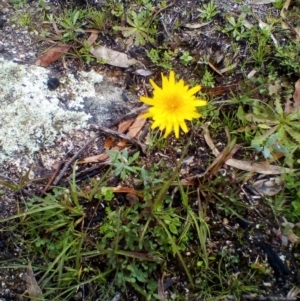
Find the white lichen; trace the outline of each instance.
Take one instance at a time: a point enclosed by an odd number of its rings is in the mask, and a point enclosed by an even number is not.
[[[49,147],[54,144],[55,139],[63,136],[71,130],[86,128],[88,120],[91,116],[79,110],[84,106],[84,97],[90,97],[95,95],[95,91],[94,84],[102,81],[102,76],[93,71],[88,73],[84,72],[79,72],[76,78],[71,74],[60,79],[62,85],[56,90],[50,91],[47,86],[47,81],[51,77],[48,70],[40,67],[34,66],[29,67],[0,59],[0,163],[7,160],[13,156],[16,160],[19,154],[25,153],[30,156],[44,147]],[[64,101],[63,105],[60,100]]]

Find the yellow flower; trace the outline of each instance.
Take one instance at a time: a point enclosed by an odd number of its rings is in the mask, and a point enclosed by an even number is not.
[[[162,74],[162,88],[158,87],[151,79],[150,82],[154,89],[153,98],[141,97],[140,100],[146,104],[152,106],[147,113],[142,116],[145,118],[152,117],[154,121],[151,127],[153,129],[159,127],[161,131],[165,130],[164,138],[165,138],[174,130],[176,138],[179,138],[179,127],[187,134],[188,130],[185,120],[191,120],[194,118],[198,118],[201,116],[197,111],[195,107],[204,106],[208,103],[204,100],[197,100],[194,94],[201,90],[200,84],[190,89],[184,82],[182,79],[176,83],[174,71],[170,71],[169,79]]]

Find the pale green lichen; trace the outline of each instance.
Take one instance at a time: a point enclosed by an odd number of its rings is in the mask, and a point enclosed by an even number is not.
[[[40,67],[34,66],[28,67],[0,59],[0,155],[0,163],[7,160],[13,156],[15,159],[22,154],[30,155],[44,147],[49,147],[54,144],[54,140],[75,129],[87,128],[87,121],[91,116],[83,112],[79,111],[84,105],[84,98],[95,95],[94,84],[102,81],[102,76],[92,71],[88,73],[82,72],[78,74],[80,82],[71,75],[61,79],[62,83],[69,83],[54,91],[50,91],[47,86],[47,81],[50,76],[48,70]],[[60,104],[61,99],[66,100],[66,104]],[[69,95],[75,96],[71,101]]]

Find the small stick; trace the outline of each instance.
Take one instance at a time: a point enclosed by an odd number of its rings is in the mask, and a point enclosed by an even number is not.
[[[45,187],[42,192],[42,195],[45,195],[50,186],[55,179],[55,178],[57,175],[60,169],[63,164],[62,160],[61,162],[59,162],[58,166],[47,183]]]
[[[146,147],[144,144],[135,139],[131,138],[130,137],[126,135],[110,129],[106,127],[98,125],[91,125],[91,127],[108,135],[112,135],[113,136],[124,140],[136,146],[144,153],[145,153]]]

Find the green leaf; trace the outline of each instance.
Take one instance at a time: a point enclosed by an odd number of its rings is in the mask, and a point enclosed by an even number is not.
[[[245,122],[245,113],[243,109],[243,106],[240,105],[237,111],[237,112],[236,116],[243,122]]]
[[[284,128],[289,135],[297,142],[300,143],[300,132],[296,131],[292,128],[286,125],[284,125]]]
[[[172,222],[169,226],[169,228],[170,232],[176,235],[178,234],[178,231],[176,225],[175,226]]]
[[[279,123],[279,121],[272,118],[267,118],[266,116],[262,115],[258,115],[251,113],[250,113],[246,115],[246,120],[253,122],[268,123],[272,125],[275,125]]]
[[[137,28],[133,28],[127,27],[123,34],[124,37],[129,37],[135,34],[137,35],[138,34],[137,32]]]
[[[269,148],[265,146],[263,149],[263,153],[262,151],[264,158],[272,158],[271,152],[270,152]]]
[[[265,124],[258,124],[258,127],[262,129],[270,129],[270,126],[269,126]]]
[[[280,115],[281,116],[283,116],[283,111],[282,104],[280,102],[280,97],[276,97],[275,100],[275,105],[276,113]]]
[[[73,25],[75,25],[78,19],[80,11],[78,10],[74,16],[73,21]]]
[[[300,120],[300,108],[298,108],[295,110],[286,117],[291,121],[298,120]]]

